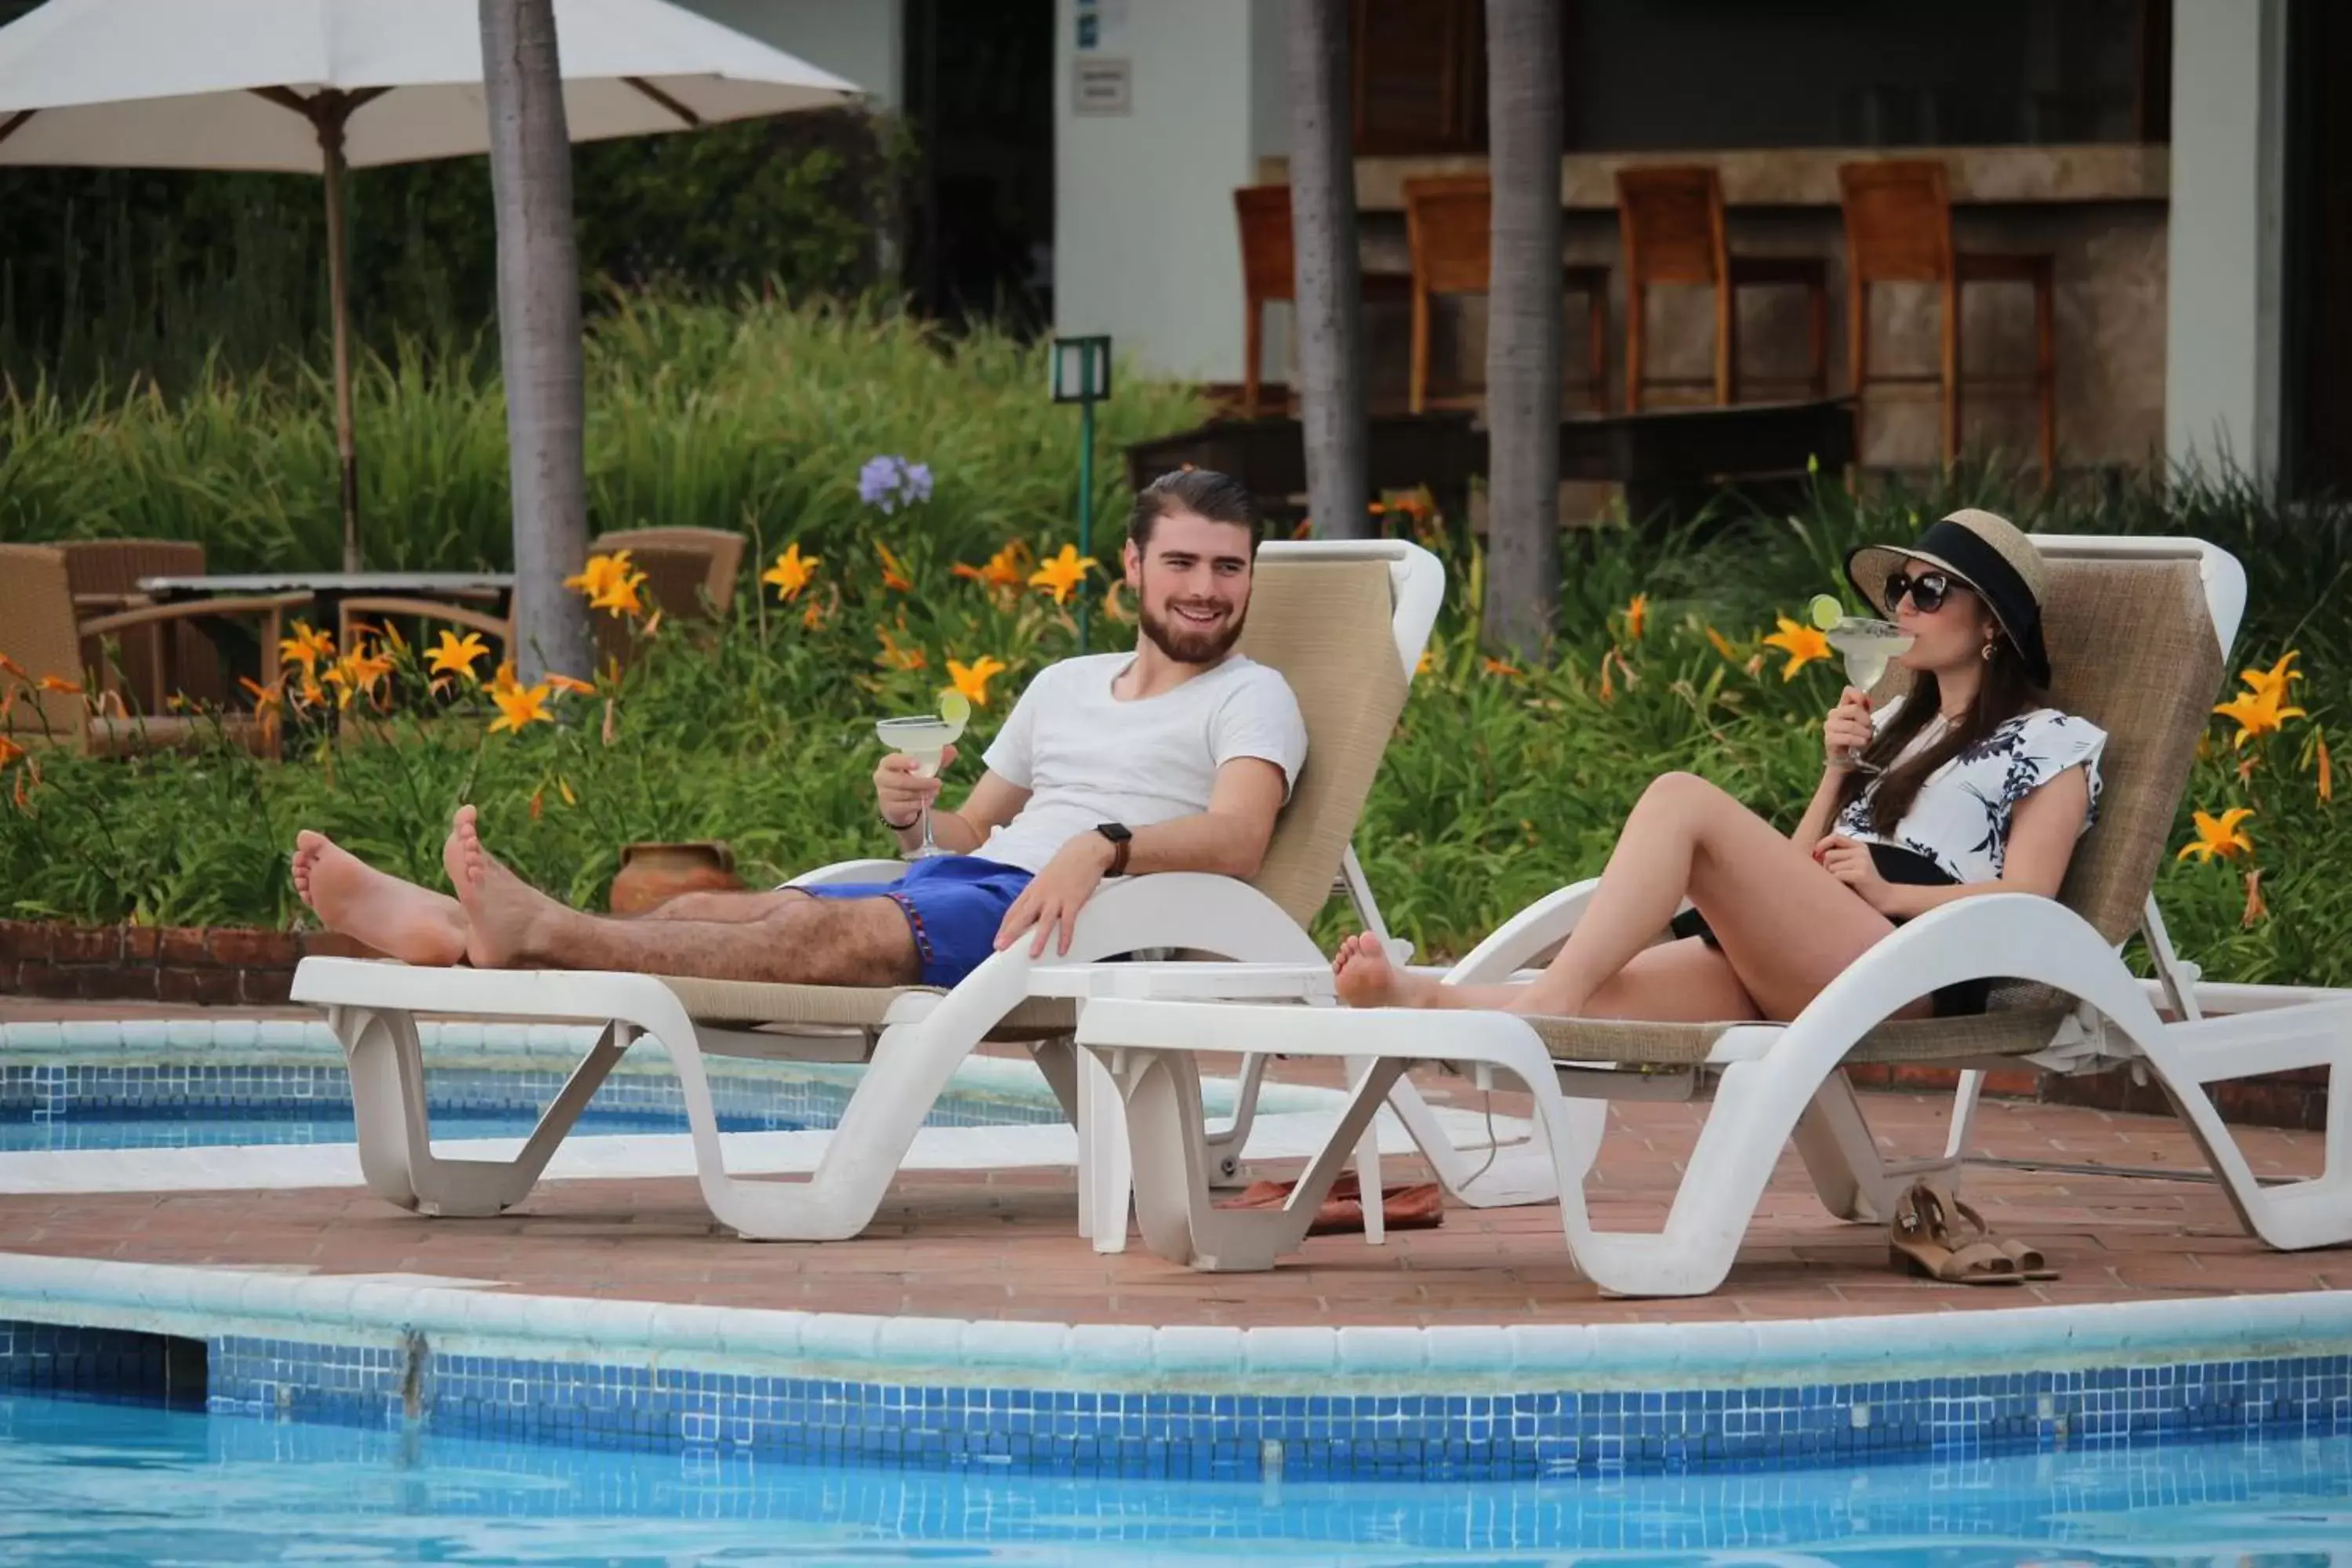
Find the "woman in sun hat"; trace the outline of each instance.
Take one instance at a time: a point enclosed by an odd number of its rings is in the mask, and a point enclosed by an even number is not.
[[[1687,773],[1657,778],[1629,816],[1586,912],[1544,973],[1526,985],[1448,986],[1396,970],[1377,941],[1349,938],[1335,959],[1339,993],[1349,1005],[1499,1008],[1536,1014],[1687,1021],[1789,1019],[1895,925],[1955,900],[1996,891],[2056,896],[2076,841],[2095,817],[2103,731],[2042,701],[2052,674],[2041,627],[2047,569],[2032,542],[2000,516],[1965,509],[1935,522],[1909,546],[1866,545],[1849,555],[1846,574],[1860,595],[1914,640],[1897,661],[1914,675],[1907,693],[1874,711],[1867,694],[1849,687],[1824,722],[1825,771],[1796,831],[1787,837],[1716,785]],[[1900,1016],[1982,1011],[1987,989],[1981,982],[1920,997]],[[1653,944],[1670,923],[1680,940]]]

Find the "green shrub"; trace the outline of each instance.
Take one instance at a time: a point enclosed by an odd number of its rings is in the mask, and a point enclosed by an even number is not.
[[[733,308],[622,300],[591,343],[590,459],[595,524],[696,523],[753,528],[762,546],[726,626],[666,626],[631,666],[604,736],[604,693],[551,700],[565,722],[489,735],[478,695],[427,722],[422,680],[402,674],[389,715],[355,704],[337,742],[298,725],[280,764],[217,749],[119,763],[46,755],[20,805],[0,801],[0,913],[89,921],[284,925],[300,919],[285,871],[294,829],[315,825],[390,869],[433,882],[451,808],[477,801],[491,843],[530,878],[583,904],[600,900],[630,840],[726,837],[754,879],[884,848],[869,798],[875,717],[926,708],[952,660],[1003,660],[954,776],[975,777],[977,752],[1028,674],[1074,649],[1074,625],[1034,588],[996,593],[953,572],[1013,542],[1044,555],[1073,536],[1075,419],[1045,401],[1039,353],[991,333],[950,342],[895,315],[745,300]],[[1955,503],[1982,502],[2050,532],[2195,532],[2231,548],[2251,572],[2250,613],[2231,668],[2264,667],[2298,649],[2297,717],[2239,751],[2218,718],[2185,807],[2252,806],[2251,856],[2166,863],[2159,889],[2178,943],[2218,977],[2352,984],[2352,816],[2318,798],[2320,746],[2352,689],[2344,535],[2239,489],[2130,489],[2045,505],[2016,499],[1999,475],[1970,474],[1933,493],[1874,492],[1858,502],[1829,485],[1795,518],[1723,514],[1673,530],[1604,529],[1571,535],[1561,639],[1552,664],[1517,674],[1490,668],[1474,643],[1480,563],[1455,560],[1450,604],[1357,838],[1392,923],[1427,952],[1461,952],[1528,899],[1601,867],[1622,816],[1651,776],[1675,767],[1703,773],[1786,825],[1809,794],[1820,763],[1819,718],[1839,686],[1827,664],[1782,679],[1784,656],[1758,639],[1822,586],[1852,542],[1904,536]],[[333,560],[331,447],[315,382],[218,376],[184,398],[18,399],[0,437],[0,537],[149,531],[204,537],[220,566]],[[505,558],[505,462],[498,390],[474,369],[417,353],[369,369],[362,429],[376,560],[421,566],[494,565]],[[1184,390],[1129,381],[1102,418],[1102,516],[1125,500],[1118,447],[1196,416]],[[887,518],[857,500],[857,466],[886,451],[929,463],[938,482],[930,502]],[[791,605],[748,580],[789,541],[822,562],[814,583]],[[887,588],[877,542],[903,562],[913,590]],[[1098,616],[1097,646],[1131,634]],[[2258,869],[2263,909],[2249,911],[2248,873]],[[1640,637],[1625,610],[1646,595]],[[2186,807],[2172,847],[2194,837]]]

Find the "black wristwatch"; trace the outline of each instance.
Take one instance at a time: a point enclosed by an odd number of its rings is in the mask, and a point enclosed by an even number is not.
[[[1114,846],[1114,857],[1106,875],[1115,877],[1125,874],[1130,855],[1132,834],[1129,828],[1118,823],[1102,823],[1093,829]]]

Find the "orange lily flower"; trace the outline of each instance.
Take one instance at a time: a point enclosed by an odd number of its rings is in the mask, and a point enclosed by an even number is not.
[[[1009,666],[992,657],[983,656],[968,666],[961,660],[950,659],[947,667],[954,689],[974,705],[985,707],[988,703],[987,683],[995,676],[1003,672]]]
[[[605,594],[612,584],[628,579],[632,574],[631,552],[625,550],[589,556],[581,573],[564,580],[563,585],[580,591],[593,600]],[[637,580],[644,581],[640,574]]]
[[[813,578],[822,560],[816,556],[803,556],[795,542],[777,557],[772,568],[761,577],[761,582],[776,586],[780,602],[795,600]]]
[[[551,672],[545,676],[545,683],[558,691],[582,695],[595,695],[596,688],[592,684],[566,675]]]
[[[54,675],[45,674],[38,679],[37,685],[40,691],[70,695],[80,695],[84,689],[81,683]]]
[[[903,646],[896,640],[888,628],[877,628],[883,651],[876,657],[875,663],[884,668],[908,670],[919,670],[928,667],[927,656],[921,647]]]
[[[334,656],[335,643],[332,635],[323,630],[313,629],[305,621],[296,620],[292,636],[279,640],[280,665],[299,664],[307,676],[314,676],[319,659]]]
[[[1050,592],[1056,605],[1063,605],[1082,582],[1087,572],[1097,568],[1097,563],[1091,560],[1080,560],[1074,544],[1066,543],[1057,554],[1045,560],[1027,579],[1029,584]]]
[[[1626,638],[1630,642],[1637,642],[1643,639],[1645,631],[1649,603],[1645,593],[1635,593],[1625,610],[1624,624]]]
[[[1783,682],[1790,680],[1808,663],[1830,658],[1832,651],[1824,636],[1819,629],[1801,625],[1785,616],[1777,616],[1778,631],[1760,639],[1764,645],[1780,648],[1790,656],[1783,671]]]
[[[2231,720],[2239,726],[2232,747],[2242,749],[2249,740],[2281,731],[2286,718],[2305,716],[2305,710],[2296,706],[2284,706],[2284,684],[2283,680],[2244,693],[2213,710],[2214,714]]]
[[[2205,863],[2219,856],[2228,859],[2253,852],[2254,845],[2240,825],[2255,815],[2252,808],[2235,807],[2225,811],[2218,817],[2200,810],[2191,812],[2198,839],[2181,848],[2175,859],[2183,861],[2194,856]]]
[[[910,593],[914,585],[903,564],[886,544],[877,540],[873,542],[883,569],[883,582],[886,589]]]
[[[427,653],[428,668],[435,674],[472,676],[474,663],[488,655],[488,647],[480,634],[468,630],[461,638],[450,630],[445,629],[440,632],[438,645]]]
[[[551,693],[548,684],[541,683],[526,689],[516,686],[494,688],[490,694],[499,711],[499,716],[488,726],[490,733],[505,731],[519,732],[527,723],[554,721],[545,706]]]
[[[985,565],[977,567],[960,563],[952,568],[953,574],[981,583],[986,587],[1016,592],[1025,582],[1033,556],[1026,543],[1015,541],[1008,543],[990,557]]]

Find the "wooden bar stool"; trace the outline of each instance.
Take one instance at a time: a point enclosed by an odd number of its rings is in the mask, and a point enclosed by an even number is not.
[[[1937,161],[1888,161],[1843,164],[1839,168],[1848,253],[1849,325],[1856,450],[1862,447],[1863,392],[1870,382],[1939,383],[1942,398],[1941,456],[1948,468],[1958,459],[1962,429],[1961,304],[1964,287],[1975,282],[2029,283],[2034,294],[2035,363],[2031,377],[1979,382],[1979,387],[2028,392],[2039,398],[2039,454],[2045,490],[2054,482],[2056,403],[2054,356],[2054,258],[2050,254],[2001,254],[1957,251],[1954,247],[1946,168]],[[1937,374],[1874,374],[1868,368],[1868,288],[1880,282],[1927,282],[1941,286],[1941,363]]]
[[[1712,386],[1717,405],[1735,404],[1740,396],[1740,357],[1737,329],[1737,291],[1746,287],[1802,286],[1809,302],[1808,380],[1814,398],[1827,395],[1827,274],[1825,259],[1814,257],[1737,255],[1727,249],[1724,203],[1717,174],[1711,166],[1630,168],[1616,174],[1621,234],[1627,270],[1626,409],[1640,412],[1648,385]],[[1715,294],[1716,333],[1712,378],[1648,378],[1645,368],[1647,291],[1654,284],[1711,287]]]
[[[1265,308],[1273,301],[1295,300],[1296,262],[1290,186],[1284,184],[1236,188],[1234,193],[1242,252],[1245,307],[1243,409],[1245,417],[1261,415],[1261,374]],[[1367,302],[1403,303],[1411,295],[1411,279],[1403,273],[1366,272],[1361,275],[1361,298]]]
[[[1402,184],[1412,270],[1412,321],[1410,409],[1417,415],[1428,405],[1430,303],[1439,294],[1486,294],[1489,289],[1491,272],[1492,195],[1487,175],[1408,178]],[[1594,412],[1607,413],[1607,307],[1609,269],[1605,265],[1562,263],[1561,272],[1564,294],[1581,294],[1587,301],[1590,396]]]

